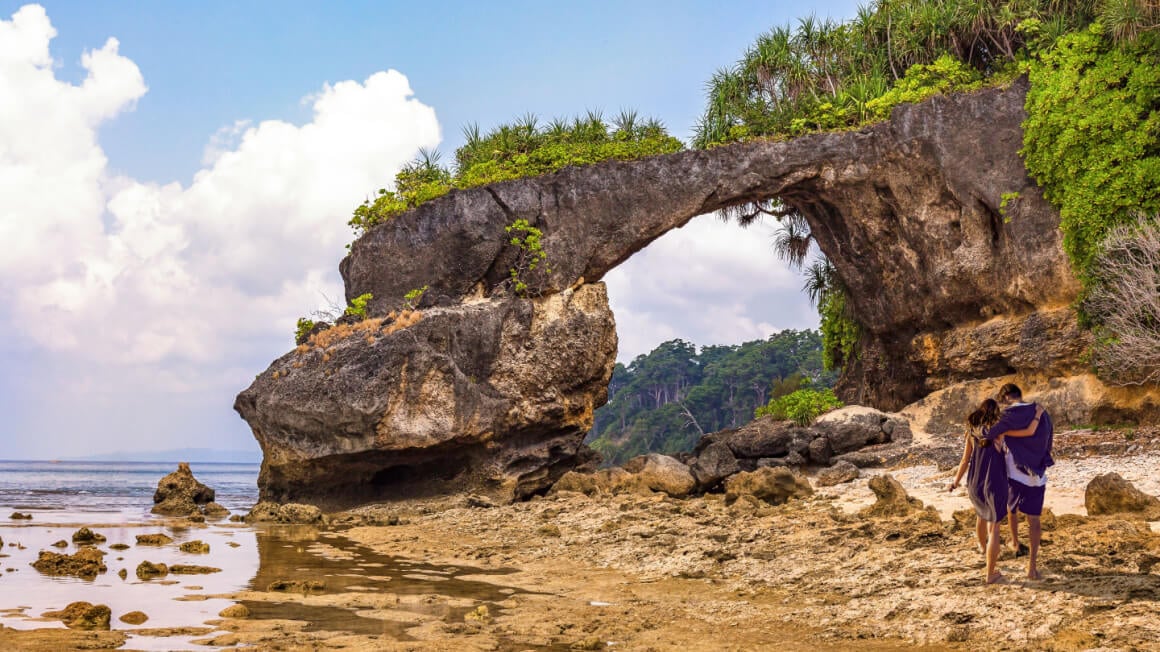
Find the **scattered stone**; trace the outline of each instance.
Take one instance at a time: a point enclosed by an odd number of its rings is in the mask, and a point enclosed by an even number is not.
[[[231,515],[230,510],[215,502],[211,502],[202,507],[204,515],[208,518],[220,519]]]
[[[494,501],[484,496],[476,494],[469,494],[465,499],[465,503],[467,507],[478,508],[494,508],[496,505]]]
[[[163,577],[169,574],[169,567],[163,563],[154,563],[147,561],[142,561],[136,569],[136,574],[139,579],[146,580]]]
[[[201,514],[193,514],[189,516],[188,515],[187,520],[193,523],[206,523],[206,517]]]
[[[860,475],[860,470],[854,465],[846,461],[841,461],[832,466],[819,472],[815,480],[816,485],[822,487],[827,487],[845,483],[857,479]]]
[[[289,524],[303,524],[312,525],[325,523],[325,517],[319,508],[312,505],[292,503],[281,505],[270,502],[260,502],[253,507],[245,519],[248,522],[269,522]]]
[[[14,512],[10,515],[10,519],[15,520],[32,520],[33,516],[31,514],[18,512]]]
[[[82,527],[72,535],[72,542],[79,544],[89,544],[102,543],[106,541],[106,537],[98,533],[94,532],[87,527]]]
[[[210,503],[216,498],[214,490],[196,480],[193,475],[188,463],[181,462],[176,471],[167,475],[160,480],[153,497],[154,505],[151,513],[174,516],[187,516],[200,513],[198,506]]]
[[[194,540],[192,541],[185,542],[179,545],[180,551],[193,554],[208,554],[210,551],[210,545],[199,540]]]
[[[221,572],[220,568],[204,566],[179,564],[175,564],[168,567],[169,572],[173,574],[181,574],[185,575],[200,574],[209,574]]]
[[[887,473],[870,479],[869,487],[877,497],[877,502],[861,511],[864,516],[886,517],[891,516],[904,516],[912,512],[923,508],[923,503],[919,500],[909,496],[900,482]]]
[[[60,619],[69,629],[96,630],[110,630],[111,609],[105,605],[94,605],[84,601],[70,603],[64,610],[45,612],[42,617]]]
[[[136,535],[136,539],[137,545],[162,546],[167,545],[173,542],[173,538],[161,533]]]
[[[119,577],[123,580],[127,579],[128,574],[126,569],[122,568],[117,573]]]
[[[267,591],[274,592],[297,592],[304,593],[317,591],[321,591],[325,589],[325,582],[318,580],[277,580],[268,585]]]
[[[233,618],[237,619],[242,618],[247,618],[250,614],[249,608],[242,604],[233,604],[219,612],[219,616],[223,618]]]
[[[228,520],[231,522],[244,522],[245,518],[243,515],[237,514],[231,514]]]
[[[813,491],[808,481],[786,468],[772,468],[766,467],[750,472],[743,472],[733,475],[725,481],[726,504],[731,504],[742,496],[752,496],[767,503],[775,505],[783,504],[792,498],[800,498],[811,495]]]
[[[82,548],[72,555],[61,554],[48,551],[40,551],[38,560],[30,564],[37,570],[46,575],[79,577],[83,579],[93,579],[100,573],[106,572],[107,568],[103,560],[104,553],[94,548]]]
[[[109,546],[110,549],[119,551],[128,549],[130,546],[124,543],[116,543]]]
[[[59,548],[64,548],[69,545],[68,541],[62,539],[50,545]]]
[[[139,625],[143,624],[148,620],[148,616],[144,612],[138,611],[132,611],[123,615],[118,619],[122,622],[132,625]]]
[[[1089,515],[1128,514],[1139,514],[1148,517],[1154,516],[1160,519],[1160,499],[1142,492],[1117,473],[1106,473],[1095,477],[1088,484],[1085,491],[1085,506]]]

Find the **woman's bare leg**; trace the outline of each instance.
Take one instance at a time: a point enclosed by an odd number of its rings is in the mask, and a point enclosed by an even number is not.
[[[1004,579],[997,566],[1001,545],[1001,526],[999,522],[989,523],[989,538],[987,546],[986,582],[989,584],[1000,582]]]
[[[988,541],[988,523],[978,516],[976,518],[976,525],[977,545],[979,552],[985,552]]]

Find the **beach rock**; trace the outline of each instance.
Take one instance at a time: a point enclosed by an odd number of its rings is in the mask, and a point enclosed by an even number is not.
[[[178,547],[180,551],[193,554],[208,554],[210,551],[210,545],[199,540],[190,541],[184,542]]]
[[[815,422],[813,428],[824,435],[830,446],[832,454],[841,454],[861,449],[869,445],[881,444],[893,441],[895,436],[907,442],[911,439],[909,425],[903,418],[863,406],[851,405],[831,411],[820,416]]]
[[[637,481],[643,486],[652,491],[661,492],[673,497],[685,497],[695,488],[696,482],[688,466],[669,456],[654,453],[632,459],[624,465],[624,469],[635,476]]]
[[[147,561],[143,561],[136,567],[136,575],[139,579],[148,580],[165,576],[169,574],[169,567],[163,563],[155,563]]]
[[[167,475],[160,480],[153,497],[154,506],[151,513],[172,516],[187,516],[200,513],[199,506],[211,503],[215,497],[215,491],[195,479],[188,463],[181,462],[176,471]]]
[[[96,605],[86,602],[74,602],[67,605],[64,610],[45,612],[42,617],[60,619],[69,629],[94,630],[110,630],[111,610],[107,605]]]
[[[230,510],[215,502],[208,502],[202,509],[205,517],[214,519],[225,518],[231,514]]]
[[[128,573],[126,569],[122,568],[117,573],[119,577],[123,580],[127,579]]]
[[[725,480],[726,503],[731,504],[743,496],[750,496],[774,505],[780,505],[794,498],[801,498],[814,494],[809,482],[785,467],[773,468],[765,467],[751,472],[740,472]]]
[[[41,551],[37,560],[31,564],[36,570],[45,575],[71,576],[92,580],[100,573],[106,572],[107,568],[103,560],[104,553],[94,548],[82,548],[72,555],[61,554],[48,551]]]
[[[282,505],[270,502],[260,502],[254,506],[246,517],[246,521],[253,523],[267,522],[289,524],[319,525],[325,523],[325,516],[319,508],[313,505],[299,504],[293,503]]]
[[[920,500],[910,497],[901,483],[888,473],[871,478],[868,484],[876,497],[877,502],[861,511],[862,516],[877,517],[888,517],[905,516],[917,510],[923,510],[923,504]]]
[[[55,542],[51,544],[53,547],[64,548],[68,547],[69,544],[68,541],[62,539]],[[2,545],[2,540],[0,540],[0,545]]]
[[[172,543],[174,539],[162,533],[150,533],[152,534],[136,535],[136,541],[137,545],[162,546]]]
[[[581,473],[573,471],[567,471],[553,486],[550,493],[565,492],[571,492],[582,493],[590,496],[597,493],[599,485],[595,474],[589,473]]]
[[[192,514],[186,517],[189,522],[193,523],[202,524],[206,522],[206,518],[203,514],[197,513],[196,514]]]
[[[173,574],[182,575],[209,574],[221,572],[221,569],[212,567],[195,565],[178,564],[168,565],[168,572]]]
[[[807,451],[807,458],[810,463],[818,465],[825,466],[830,464],[834,452],[828,436],[819,436],[812,440],[809,444]]]
[[[267,591],[274,592],[293,592],[304,593],[321,591],[325,589],[325,582],[318,580],[297,580],[284,579],[280,580],[276,580],[267,586]]]
[[[119,551],[125,550],[130,548],[129,544],[120,543],[110,544],[109,549]]]
[[[698,455],[713,444],[719,442],[725,444],[737,459],[752,459],[785,457],[792,449],[808,450],[808,444],[814,438],[809,432],[790,421],[781,421],[768,416],[756,419],[740,428],[711,433],[702,438],[693,452]]]
[[[235,618],[233,619],[247,618],[250,614],[249,608],[242,604],[233,604],[219,612],[219,616],[223,618]]]
[[[140,611],[132,611],[122,615],[119,619],[122,622],[132,625],[141,625],[148,621],[148,615]]]
[[[1160,499],[1142,492],[1115,472],[1095,476],[1088,484],[1085,491],[1085,506],[1089,515],[1128,514],[1138,514],[1145,517],[1160,518]]]
[[[32,514],[18,512],[14,512],[10,515],[10,519],[15,520],[32,520],[33,517]]]
[[[815,480],[815,484],[820,487],[827,487],[845,483],[858,478],[860,474],[859,468],[846,461],[840,461],[833,466],[819,471]]]
[[[711,489],[718,485],[723,480],[741,470],[737,460],[732,451],[725,442],[715,441],[710,443],[702,449],[689,467],[699,489],[703,491]]]
[[[95,532],[86,527],[82,527],[72,535],[72,542],[78,544],[92,544],[105,542],[107,540],[105,536]]]
[[[594,409],[605,401],[616,352],[615,324],[603,284],[586,284],[561,293],[535,298],[504,296],[415,312],[392,319],[381,313],[354,326],[338,326],[324,333],[326,345],[307,345],[275,361],[235,402],[235,408],[249,423],[265,454],[258,485],[262,501],[307,502],[332,510],[363,503],[438,495],[477,493],[503,504],[544,492],[567,471],[591,465],[597,456],[581,442],[592,426]]]
[[[465,506],[472,508],[476,508],[487,509],[496,507],[496,503],[489,498],[476,494],[468,494],[465,498]]]

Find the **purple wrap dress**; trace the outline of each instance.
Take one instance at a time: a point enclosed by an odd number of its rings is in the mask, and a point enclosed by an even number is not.
[[[977,514],[982,520],[993,523],[1002,519],[1007,514],[1008,490],[1008,480],[1004,453],[994,439],[989,439],[985,429],[970,432],[974,445],[968,468],[967,483],[968,494]]]

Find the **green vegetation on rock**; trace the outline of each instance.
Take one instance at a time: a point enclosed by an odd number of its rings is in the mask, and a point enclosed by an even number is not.
[[[779,420],[792,420],[798,424],[804,426],[811,425],[822,413],[844,406],[830,388],[817,389],[809,388],[803,388],[782,396],[773,398],[764,406],[758,407],[754,413],[755,418],[770,416]]]
[[[351,300],[344,312],[344,316],[352,316],[362,320],[368,318],[368,304],[373,298],[372,293],[365,293]]]
[[[789,394],[806,385],[818,388],[829,387],[835,380],[835,374],[823,370],[821,336],[815,331],[785,330],[762,340],[731,346],[705,346],[700,348],[681,340],[665,341],[650,353],[636,357],[628,366],[617,364],[609,387],[609,403],[596,411],[594,426],[587,439],[589,445],[602,454],[606,463],[619,464],[638,455],[651,452],[674,453],[691,450],[703,434],[743,425],[751,420],[756,409],[765,405],[771,398]]]

